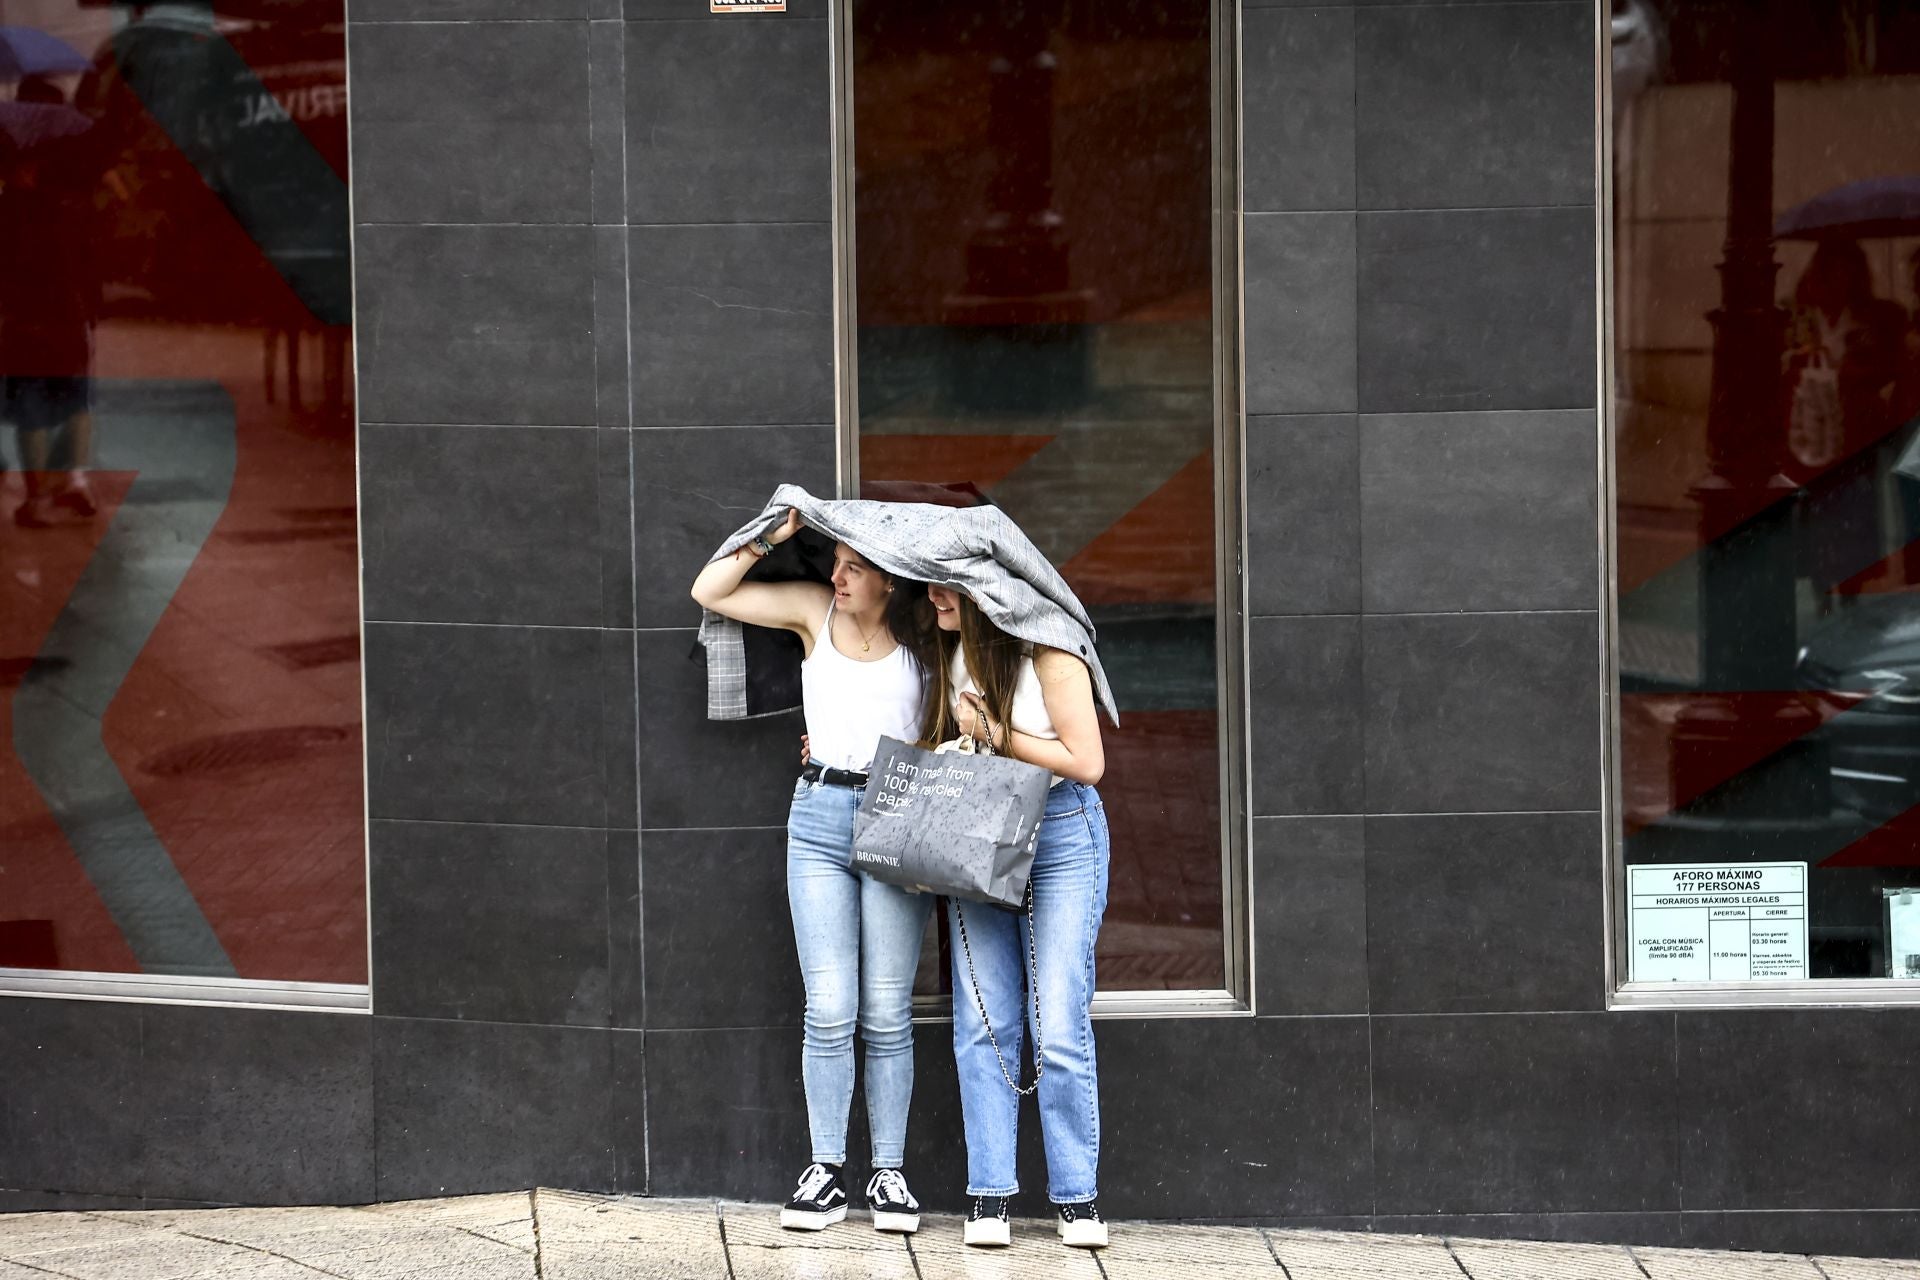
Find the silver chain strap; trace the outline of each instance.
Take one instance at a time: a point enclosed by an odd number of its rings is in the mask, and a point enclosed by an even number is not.
[[[958,925],[972,993],[1004,1079],[1016,1095],[1024,1097],[1036,1093],[1044,1069],[1043,1044],[1038,995],[1037,950],[1034,925],[1032,883],[1029,879],[1025,899],[1025,907],[1029,929],[1029,965],[1033,1018],[1035,1074],[1031,1084],[1023,1088],[1017,1083],[1009,1069],[990,1021],[978,983],[963,914],[958,900],[953,901],[956,921]]]

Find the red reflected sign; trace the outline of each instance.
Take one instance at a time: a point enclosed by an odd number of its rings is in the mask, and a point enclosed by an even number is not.
[[[343,7],[337,0],[207,7],[41,6],[12,102],[0,102],[0,367],[11,456],[0,494],[0,967],[344,983],[366,981],[365,863]]]

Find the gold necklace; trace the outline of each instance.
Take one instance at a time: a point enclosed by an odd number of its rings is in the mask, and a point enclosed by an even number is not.
[[[861,649],[863,653],[870,652],[870,642],[873,635],[878,633],[881,623],[877,623],[871,632],[861,636]],[[854,626],[856,634],[860,634],[857,622],[853,621],[851,615],[844,615],[848,620],[850,625]],[[884,617],[880,622],[884,622]]]

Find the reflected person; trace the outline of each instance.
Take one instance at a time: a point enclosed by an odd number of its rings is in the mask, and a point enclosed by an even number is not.
[[[87,474],[92,452],[92,362],[99,293],[78,140],[70,138],[5,149],[0,160],[0,413],[16,427],[27,496],[13,514],[17,525],[30,528],[51,526],[60,510],[91,517],[97,508]],[[59,104],[42,100],[34,103],[47,111],[63,110]],[[34,102],[48,91],[23,89]]]

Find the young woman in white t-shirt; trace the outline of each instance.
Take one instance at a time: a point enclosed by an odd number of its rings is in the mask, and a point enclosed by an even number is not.
[[[811,755],[794,790],[788,826],[787,884],[806,996],[802,1064],[812,1147],[811,1158],[782,1214],[783,1227],[816,1231],[845,1219],[849,1201],[841,1180],[854,1078],[853,1038],[856,1024],[865,1049],[864,1073],[874,1172],[865,1190],[876,1230],[910,1233],[919,1226],[919,1208],[901,1170],[913,1080],[911,1001],[913,983],[932,898],[877,882],[852,868],[852,824],[880,736],[916,741],[932,730],[935,688],[926,671],[937,654],[929,603],[919,583],[893,578],[843,542],[836,546],[831,588],[816,582],[746,582],[751,565],[801,528],[796,511],[776,531],[703,569],[691,592],[701,606],[740,622],[794,632],[803,643],[803,702]]]
[[[1055,778],[1039,833],[1031,878],[1032,926],[1026,913],[949,901],[953,940],[954,1038],[968,1156],[967,1193],[973,1200],[963,1231],[966,1245],[1003,1246],[1010,1243],[1010,1198],[1019,1190],[1015,1168],[1019,1098],[1014,1089],[1030,1018],[1037,1019],[1040,1121],[1058,1233],[1070,1246],[1101,1247],[1108,1233],[1096,1204],[1100,1125],[1095,1049],[1090,1007],[1095,985],[1094,947],[1107,901],[1110,839],[1098,784],[1105,762],[1091,673],[1081,658],[1053,648],[1029,645],[997,628],[963,593],[929,585],[943,653],[935,666],[939,721],[931,738],[943,741],[963,733],[992,743],[994,751],[1050,770]],[[1030,961],[1037,972],[1036,1008],[1025,999]]]

